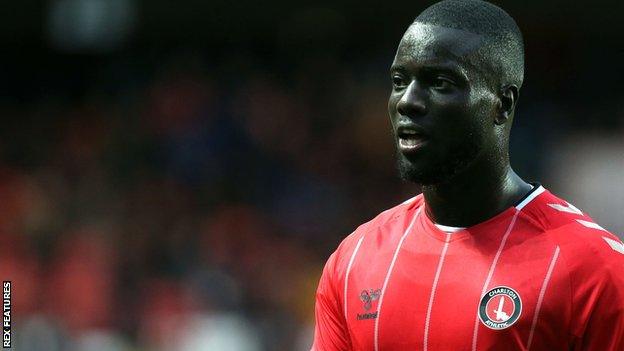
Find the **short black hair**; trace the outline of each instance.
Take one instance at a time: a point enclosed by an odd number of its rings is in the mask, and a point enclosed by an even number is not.
[[[501,85],[514,84],[521,87],[524,77],[524,49],[522,33],[513,18],[501,8],[488,2],[479,0],[445,0],[434,4],[427,8],[416,18],[414,22],[441,26],[468,31],[485,37],[484,54],[486,60],[491,64],[498,75]]]

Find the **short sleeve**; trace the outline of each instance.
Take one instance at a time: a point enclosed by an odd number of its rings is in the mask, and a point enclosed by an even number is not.
[[[582,333],[576,337],[574,351],[619,351],[624,350],[624,277],[624,255],[616,251],[612,251],[601,260],[597,260],[602,267],[596,268],[591,277],[587,276],[584,282],[586,294],[585,298],[576,301],[579,320],[583,324]]]
[[[315,311],[315,328],[313,345],[310,351],[343,351],[350,350],[350,344],[345,319],[342,310],[342,304],[336,288],[334,279],[336,252],[330,256],[325,266],[316,292]]]

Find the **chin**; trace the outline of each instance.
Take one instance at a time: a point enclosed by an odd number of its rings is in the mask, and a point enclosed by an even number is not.
[[[402,180],[421,185],[430,185],[437,184],[443,181],[444,178],[442,172],[436,170],[430,165],[421,164],[424,162],[413,162],[400,153],[397,158],[397,165],[399,176]]]
[[[469,157],[459,157],[456,153],[456,157],[412,160],[398,151],[397,156],[397,166],[400,178],[406,181],[425,186],[442,184],[451,182],[456,175],[467,169],[476,158],[476,153],[472,153],[460,156],[471,156]]]

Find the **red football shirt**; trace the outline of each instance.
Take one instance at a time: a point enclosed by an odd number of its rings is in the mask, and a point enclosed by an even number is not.
[[[426,215],[424,199],[421,195],[382,213],[347,237],[327,261],[316,294],[316,324],[313,351],[353,350],[571,350],[624,351],[624,245],[617,237],[609,233],[575,207],[537,186],[523,201],[486,221],[451,234],[439,229]]]

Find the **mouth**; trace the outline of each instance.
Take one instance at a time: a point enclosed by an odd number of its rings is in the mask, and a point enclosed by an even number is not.
[[[427,143],[428,139],[421,131],[415,128],[405,127],[399,127],[397,131],[398,147],[399,151],[403,153],[410,153],[416,151],[421,148]]]

